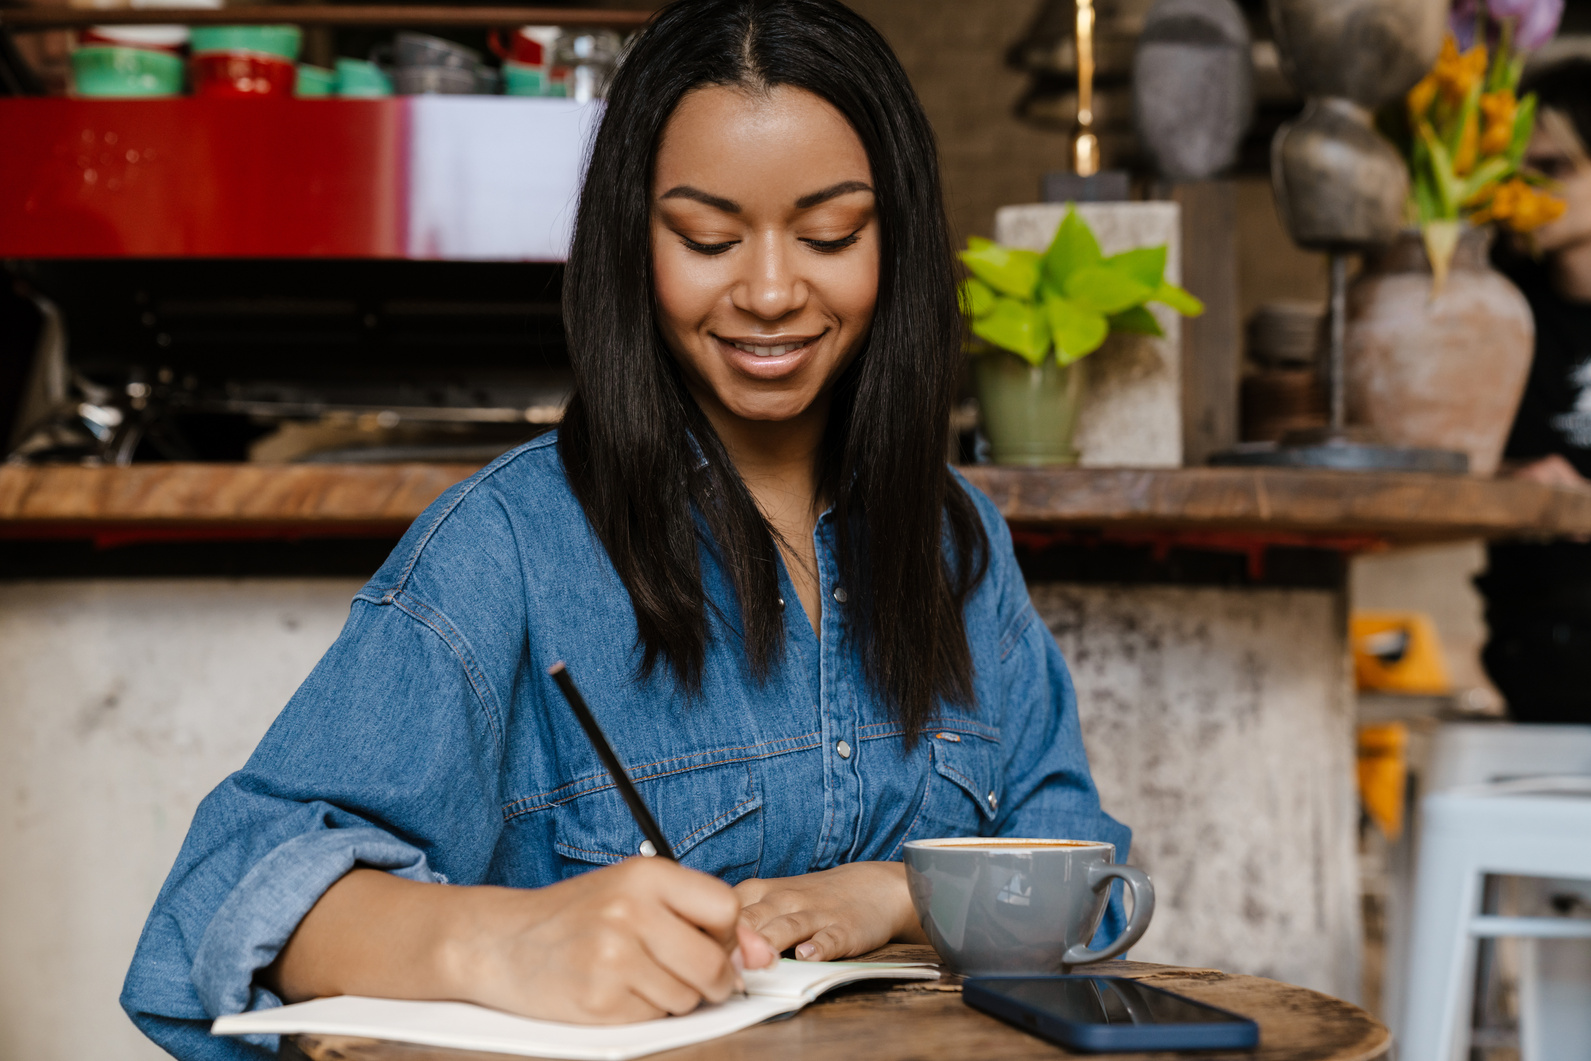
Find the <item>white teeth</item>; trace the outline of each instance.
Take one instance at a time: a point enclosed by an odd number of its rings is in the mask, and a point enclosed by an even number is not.
[[[782,356],[807,344],[805,342],[789,343],[770,346],[760,346],[739,342],[732,342],[736,348],[755,356],[764,358]]]

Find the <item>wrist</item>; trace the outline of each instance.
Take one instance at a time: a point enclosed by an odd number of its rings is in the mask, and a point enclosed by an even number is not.
[[[904,862],[887,862],[879,864],[892,870],[892,892],[895,896],[896,917],[891,935],[891,941],[906,943],[926,943],[927,939],[923,931],[911,896]]]

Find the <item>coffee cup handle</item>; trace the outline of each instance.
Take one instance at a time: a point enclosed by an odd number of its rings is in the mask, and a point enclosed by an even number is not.
[[[1113,942],[1097,950],[1092,950],[1082,943],[1075,944],[1063,954],[1062,963],[1067,967],[1101,961],[1117,956],[1138,942],[1148,927],[1154,910],[1155,900],[1154,890],[1149,876],[1137,868],[1125,865],[1095,863],[1089,870],[1089,886],[1096,891],[1119,878],[1128,884],[1132,897],[1132,912],[1124,929]]]

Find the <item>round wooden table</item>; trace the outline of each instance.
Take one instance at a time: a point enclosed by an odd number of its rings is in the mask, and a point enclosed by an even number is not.
[[[814,1059],[853,1058],[862,1061],[921,1061],[935,1058],[992,1061],[1046,1061],[1070,1053],[963,1004],[959,977],[947,973],[939,982],[864,982],[832,991],[790,1019],[759,1025],[712,1041],[648,1056],[659,1061],[810,1061]],[[1257,1050],[1135,1053],[1090,1056],[1123,1059],[1199,1058],[1208,1061],[1373,1061],[1386,1057],[1392,1039],[1387,1029],[1359,1007],[1319,993],[1259,977],[1116,960],[1076,970],[1143,980],[1253,1019],[1260,1027],[1261,1044]],[[343,1037],[304,1035],[283,1039],[281,1058],[291,1061],[504,1061],[505,1055]],[[939,961],[932,948],[896,945],[865,956],[867,961]]]

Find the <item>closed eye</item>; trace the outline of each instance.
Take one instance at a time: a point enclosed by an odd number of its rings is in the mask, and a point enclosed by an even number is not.
[[[736,240],[713,243],[703,243],[695,241],[681,234],[680,239],[687,248],[695,252],[707,255],[718,255],[728,250],[740,241]]]
[[[860,239],[860,228],[850,234],[835,240],[820,240],[803,238],[801,241],[821,252],[830,253],[842,250],[854,244]]]

